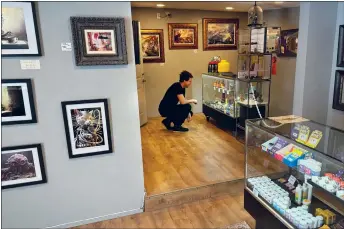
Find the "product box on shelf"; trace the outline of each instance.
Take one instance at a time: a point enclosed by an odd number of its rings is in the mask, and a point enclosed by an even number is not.
[[[271,148],[270,153],[272,155],[273,155],[278,151],[282,149],[288,145],[289,143],[286,141],[282,139],[278,138],[278,139],[275,145]]]
[[[308,154],[308,151],[302,149],[298,147],[294,146],[291,151],[290,154],[283,158],[283,163],[289,166],[290,167],[296,167],[298,163],[298,160],[301,159],[305,158],[306,154]]]
[[[262,144],[262,150],[266,152],[271,154],[271,150],[274,146],[278,140],[279,139],[276,135],[275,137],[266,142]]]
[[[274,155],[274,157],[278,160],[283,162],[284,157],[288,156],[291,152],[292,150],[295,146],[292,144],[290,144],[285,147],[277,151]]]

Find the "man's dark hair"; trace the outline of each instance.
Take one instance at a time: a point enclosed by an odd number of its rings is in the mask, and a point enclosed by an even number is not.
[[[191,78],[193,78],[192,74],[189,72],[184,70],[184,72],[183,70],[180,74],[180,77],[179,82],[182,82],[187,81]]]

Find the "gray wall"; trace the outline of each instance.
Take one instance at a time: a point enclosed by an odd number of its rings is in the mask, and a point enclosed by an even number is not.
[[[335,72],[337,69],[340,70],[344,70],[344,68],[342,68],[336,67],[337,57],[338,47],[339,25],[343,25],[344,23],[344,3],[342,2],[341,1],[338,5],[337,17],[337,21],[335,29],[334,43],[333,54],[332,68],[330,84],[329,96],[328,105],[327,124],[335,127],[344,130],[344,112],[338,110],[332,109],[333,97],[334,86],[335,76]]]
[[[2,140],[3,146],[11,146],[35,143],[42,143],[48,183],[25,187],[2,190],[2,228],[43,228],[68,223],[65,227],[112,218],[118,216],[140,212],[144,191],[142,157],[135,72],[130,2],[39,2],[38,7],[44,52],[44,56],[37,58],[2,58],[2,75],[3,79],[28,78],[33,79],[35,100],[38,119],[38,124],[8,126],[2,127]],[[94,16],[125,17],[126,26],[126,33],[129,64],[122,66],[103,66],[77,67],[74,62],[73,52],[61,52],[60,42],[72,42],[69,16]],[[67,149],[61,106],[61,101],[91,99],[108,98],[109,102],[111,129],[113,138],[114,150],[112,154],[73,159],[69,159]],[[21,70],[19,59],[39,59],[41,63],[41,70]]]
[[[301,3],[300,20],[300,32],[299,45],[301,54],[297,59],[296,82],[294,90],[294,113],[298,114],[315,121],[326,124],[327,120],[329,101],[329,96],[331,84],[331,76],[333,76],[333,62],[335,62],[334,55],[335,35],[337,28],[337,18],[338,2],[313,2],[309,3],[305,2]],[[321,33],[318,32],[321,27]]]

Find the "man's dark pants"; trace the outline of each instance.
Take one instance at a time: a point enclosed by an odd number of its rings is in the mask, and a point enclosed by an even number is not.
[[[159,107],[159,111],[162,117],[166,117],[167,119],[168,120],[174,123],[174,126],[181,126],[184,122],[187,117],[188,117],[189,113],[192,115],[191,106],[190,104],[180,104],[172,107]]]

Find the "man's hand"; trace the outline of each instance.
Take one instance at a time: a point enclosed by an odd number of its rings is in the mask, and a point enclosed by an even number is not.
[[[189,123],[192,119],[192,117],[190,113],[189,114],[187,120]]]
[[[197,104],[197,100],[195,99],[191,99],[191,101],[190,99],[191,103]]]

